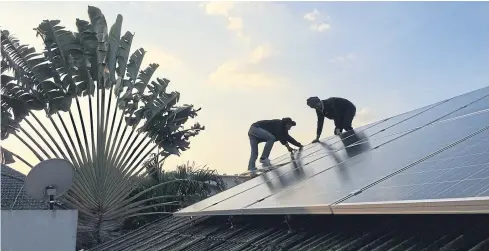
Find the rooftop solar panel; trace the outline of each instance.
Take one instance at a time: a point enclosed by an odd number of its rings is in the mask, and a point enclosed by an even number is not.
[[[260,177],[249,181],[234,187],[186,208],[176,214],[187,212],[199,211],[203,209],[225,200],[231,197],[237,196],[246,191],[264,183],[264,180],[269,185],[277,181],[277,177],[276,172],[269,175]],[[359,131],[367,129],[372,130],[376,128],[376,132],[394,125],[403,121],[434,106],[435,105],[429,105],[429,106],[421,108],[386,119],[360,128]],[[319,144],[314,144],[312,145],[305,146],[303,152],[300,153],[302,158],[312,157],[323,157],[329,154],[324,152],[324,148]],[[332,149],[337,150],[341,148],[341,141],[336,137],[328,137],[325,141],[326,144],[331,144]],[[279,175],[283,175],[283,173],[290,173],[294,167],[293,164],[279,168]],[[289,155],[285,155],[271,162],[274,164],[279,164],[290,160]],[[334,160],[332,160],[331,165],[335,164]],[[326,156],[326,160],[331,159],[327,156]],[[341,152],[335,154],[340,156]]]
[[[391,173],[396,171],[465,136],[467,131],[470,132],[480,129],[480,122],[487,121],[487,114],[472,117],[445,125],[439,125],[423,129],[384,145],[345,162],[344,166],[331,168],[325,172],[320,161],[304,168],[317,170],[318,174],[295,186],[287,188],[275,194],[260,197],[259,191],[255,189],[254,201],[244,206],[241,210],[250,210],[273,207],[295,206],[308,207],[308,205],[328,205],[333,203],[371,183],[376,181]],[[247,203],[246,198],[242,196],[227,200],[225,204],[217,205],[208,210],[219,209],[233,204],[240,205]],[[439,130],[443,128],[454,130],[462,130],[447,135]],[[377,145],[376,139],[371,144]]]
[[[414,166],[364,191],[361,194],[344,201],[348,203],[357,202],[373,202],[403,200],[418,200],[473,197],[489,196],[489,132],[486,131],[467,141],[467,143],[458,145],[452,148],[457,152],[451,151]]]
[[[306,148],[295,157],[297,161],[225,191],[175,213],[175,215],[263,214],[306,213],[331,213],[330,205],[340,203],[360,203],[384,200],[402,200],[386,188],[382,191],[388,197],[380,198],[375,194],[375,189],[383,189],[381,185],[370,187],[364,191],[362,189],[381,180],[390,180],[382,185],[395,183],[392,177],[384,178],[394,173],[393,177],[400,175],[399,170],[408,171],[407,166],[414,170],[412,166],[418,168],[432,164],[436,161],[447,161],[447,158],[454,157],[466,158],[463,153],[472,154],[469,149],[482,149],[487,135],[481,132],[489,123],[489,86],[482,89],[472,92],[372,124],[356,130],[359,134],[364,134],[364,139],[346,148],[338,137],[332,137],[326,141],[326,148],[318,144]],[[459,180],[441,185],[429,185],[425,187],[434,189],[424,194],[440,195],[447,194],[446,190],[461,186],[461,182],[483,190],[484,179],[477,181]],[[477,162],[463,162],[478,166],[466,172],[465,178],[470,174],[483,174],[485,169],[483,161],[485,155],[481,154]],[[407,173],[398,177],[414,187],[416,177]],[[357,147],[367,145],[360,154],[350,155],[351,151]],[[456,148],[457,145],[461,146],[473,143],[470,148]],[[474,134],[472,138],[466,136],[479,130],[478,134]],[[459,170],[451,175],[461,175]],[[286,161],[287,157],[283,157],[278,161]],[[442,171],[438,170],[439,176],[447,169]],[[364,192],[354,196],[359,190]],[[404,194],[412,196],[416,192]],[[422,158],[424,162],[418,164]],[[428,170],[435,170],[435,166]],[[415,189],[422,189],[421,185]]]

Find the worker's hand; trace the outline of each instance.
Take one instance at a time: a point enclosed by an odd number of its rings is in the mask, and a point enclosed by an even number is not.
[[[340,128],[335,128],[334,133],[336,135],[340,135],[342,131],[342,129]]]

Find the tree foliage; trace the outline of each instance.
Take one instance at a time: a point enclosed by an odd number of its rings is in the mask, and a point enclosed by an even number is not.
[[[163,160],[171,155],[178,155],[189,148],[189,140],[205,128],[198,123],[184,127],[188,120],[196,117],[199,110],[192,105],[178,105],[181,93],[167,90],[170,80],[163,78],[152,79],[159,65],[154,63],[141,70],[146,51],[141,47],[130,53],[134,34],[127,32],[121,36],[123,16],[119,15],[109,31],[104,15],[97,7],[88,6],[89,21],[76,19],[77,31],[69,31],[57,20],[44,20],[33,31],[44,42],[43,52],[37,52],[32,46],[24,45],[7,30],[1,31],[1,139],[5,140],[12,136],[19,140],[41,161],[53,158],[61,158],[69,160],[75,168],[75,178],[71,188],[63,197],[65,203],[79,210],[79,234],[83,243],[92,240],[100,242],[117,234],[124,220],[136,216],[148,208],[140,199],[159,201],[150,207],[170,205],[168,201],[160,201],[148,195],[169,184],[164,182],[145,186],[143,191],[138,188],[140,178],[149,175],[143,163],[156,151]],[[9,149],[2,149],[2,154],[11,163],[14,157],[31,167],[36,163],[30,163]],[[38,118],[39,111],[46,114],[45,122]]]
[[[154,159],[150,159],[145,165],[148,175],[138,177],[140,186],[132,192],[135,194],[161,184],[165,184],[154,189],[144,195],[141,201],[144,201],[144,205],[148,206],[146,210],[140,212],[141,216],[128,219],[125,223],[125,229],[134,229],[140,226],[156,220],[158,216],[151,213],[156,212],[173,212],[180,208],[188,206],[211,195],[222,191],[226,189],[225,183],[215,170],[210,169],[206,166],[201,167],[189,162],[185,164],[177,166],[175,170],[167,171],[163,170],[163,164],[159,163]]]

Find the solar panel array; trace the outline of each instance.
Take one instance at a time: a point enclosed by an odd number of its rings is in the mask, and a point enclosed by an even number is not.
[[[335,206],[407,201],[446,199],[489,196],[489,86],[478,90],[355,129],[356,135],[326,138],[321,144],[312,144],[295,154],[291,163],[213,196],[179,211],[175,215],[185,216],[192,215],[224,215],[253,214],[334,213]],[[271,161],[275,164],[285,163],[291,160],[291,156],[285,155]]]

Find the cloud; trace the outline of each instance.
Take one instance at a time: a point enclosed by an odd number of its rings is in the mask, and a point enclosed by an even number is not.
[[[334,58],[329,60],[329,62],[334,63],[340,63],[348,61],[356,60],[357,59],[357,55],[353,52],[351,52],[343,56],[338,56]]]
[[[201,4],[202,7],[204,7],[205,11],[208,15],[220,15],[224,16],[229,17],[229,11],[234,8],[235,4],[234,2],[218,1],[214,1],[216,2],[209,2]]]
[[[316,21],[321,14],[316,8],[311,12],[307,13],[304,15],[304,19],[311,22],[310,29],[316,32],[323,32],[330,29],[331,27],[332,26],[328,23],[324,21],[318,22],[320,21]],[[330,17],[328,16],[324,19],[330,19]]]
[[[247,57],[247,59],[241,58],[228,61],[220,65],[214,72],[209,75],[209,83],[214,84],[232,86],[238,86],[242,87],[246,86],[251,87],[269,87],[285,80],[282,78],[265,72],[258,67],[264,60],[272,56],[273,50],[270,44],[264,44],[256,47]]]
[[[272,49],[270,44],[264,44],[266,45],[261,45],[255,48],[249,57],[249,62],[253,64],[259,63],[263,61],[264,59],[269,58],[272,54]]]
[[[235,2],[223,2],[209,2],[199,5],[204,8],[206,14],[209,15],[221,16],[226,17],[227,21],[227,29],[232,31],[243,41],[247,44],[250,44],[251,38],[243,33],[244,23],[243,18],[235,15],[231,15],[230,11],[235,8],[236,4]]]
[[[310,25],[311,30],[318,32],[323,32],[330,29],[331,27],[331,25],[327,23],[321,23],[317,24],[314,24]]]
[[[271,45],[267,43],[256,47],[246,58],[240,58],[228,61],[218,66],[216,70],[209,75],[209,82],[212,84],[237,87],[269,87],[285,80],[282,78],[265,72],[258,67],[264,60],[272,56],[273,52]]]
[[[266,59],[271,57],[273,54],[272,44],[268,43],[261,43],[252,48],[251,37],[244,33],[244,25],[245,21],[242,15],[246,13],[246,9],[236,9],[234,4],[227,2],[211,2],[200,6],[204,7],[206,14],[211,15],[219,15],[224,17],[228,20],[226,28],[234,33],[242,40],[246,42],[246,46],[243,48],[244,52],[238,52],[238,56],[221,63],[213,72],[209,74],[208,79],[209,83],[215,85],[237,87],[263,87],[272,86],[279,82],[280,78],[268,73],[265,71],[256,67]],[[256,8],[263,8],[263,5],[249,5],[249,7]],[[230,10],[234,10],[232,14]]]
[[[269,87],[277,84],[281,79],[270,74],[263,72],[250,70],[247,63],[245,64],[239,61],[235,60],[224,63],[217,68],[214,72],[209,75],[209,81],[211,84],[228,86],[235,87]]]
[[[304,15],[304,19],[311,21],[317,20],[316,19],[320,14],[320,13],[316,8],[311,12],[307,13]]]
[[[144,57],[142,67],[149,65],[151,63],[155,63],[159,64],[159,68],[165,71],[169,72],[173,72],[182,71],[185,66],[184,62],[175,55],[169,53],[160,47],[150,45],[144,47],[146,53]]]
[[[228,17],[228,24],[227,28],[230,30],[242,30],[243,28],[243,21],[241,17]]]

